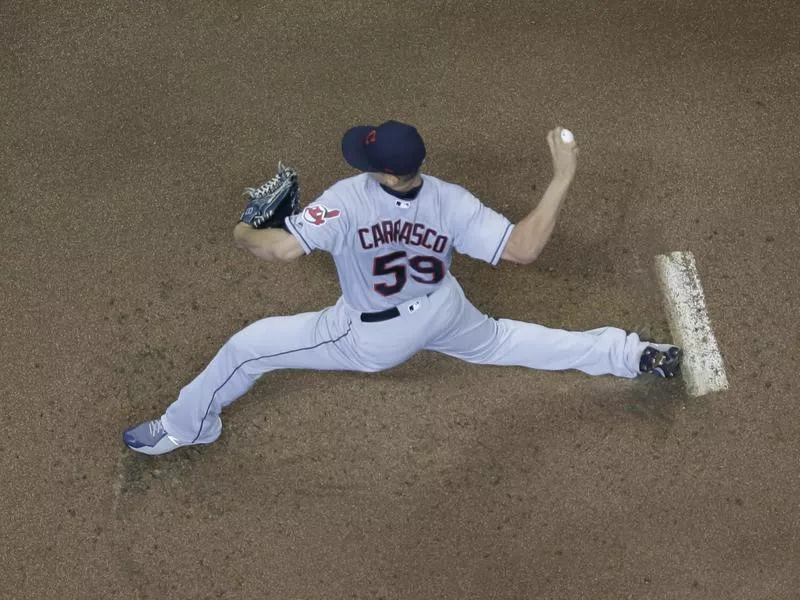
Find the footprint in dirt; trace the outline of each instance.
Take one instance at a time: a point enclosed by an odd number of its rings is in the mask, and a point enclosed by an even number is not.
[[[122,514],[130,503],[143,498],[152,491],[159,492],[180,487],[183,483],[197,457],[201,454],[199,450],[192,448],[186,448],[179,454],[151,457],[128,450],[122,449],[116,463],[115,478],[113,486],[113,511],[116,517]]]

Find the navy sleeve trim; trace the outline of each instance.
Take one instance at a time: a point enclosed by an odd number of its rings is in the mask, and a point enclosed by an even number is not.
[[[309,243],[305,240],[298,230],[291,221],[291,217],[287,217],[284,222],[290,232],[297,238],[304,250],[305,254],[310,254],[313,249]]]
[[[510,237],[511,230],[513,229],[513,224],[509,223],[491,259],[490,264],[495,265],[498,263],[502,255],[502,253]]]

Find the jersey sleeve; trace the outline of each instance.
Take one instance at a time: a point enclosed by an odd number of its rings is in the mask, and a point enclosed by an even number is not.
[[[307,255],[316,249],[323,250],[335,255],[343,249],[349,225],[347,212],[341,199],[335,194],[328,190],[299,213],[286,218],[285,223],[288,230],[298,241]]]
[[[464,194],[453,207],[453,247],[460,253],[496,265],[499,261],[513,229],[513,224],[504,216],[481,203],[474,195],[464,189]]]

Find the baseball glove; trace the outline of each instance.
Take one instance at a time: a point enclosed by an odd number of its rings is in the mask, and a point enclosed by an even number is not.
[[[277,175],[255,188],[247,188],[245,193],[250,199],[239,220],[257,229],[266,228],[283,228],[285,218],[300,212],[300,191],[297,171],[279,162]]]

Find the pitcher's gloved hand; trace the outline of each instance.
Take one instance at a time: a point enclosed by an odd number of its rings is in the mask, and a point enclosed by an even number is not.
[[[284,222],[285,218],[300,212],[300,193],[298,175],[295,170],[279,162],[277,175],[255,188],[247,188],[245,194],[249,196],[249,201],[239,220],[257,229],[266,228],[285,228]]]

